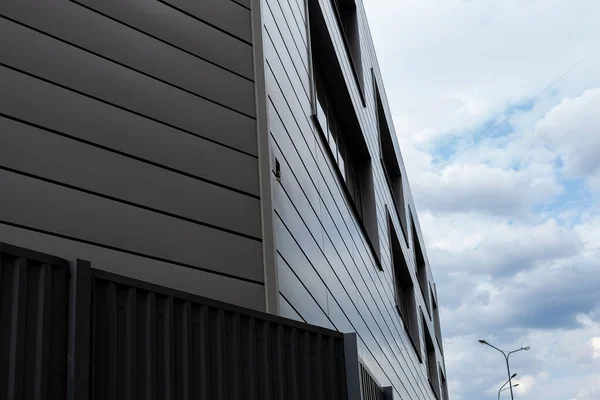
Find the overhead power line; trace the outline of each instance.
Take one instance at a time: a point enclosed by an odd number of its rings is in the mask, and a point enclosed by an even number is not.
[[[485,133],[464,149],[462,150],[431,173],[418,183],[410,189],[414,190],[434,175],[441,171],[467,151],[479,143],[495,131],[499,127],[506,123],[515,114],[519,111],[519,108],[515,108],[514,110],[507,114],[503,120],[493,126]],[[540,97],[544,93],[576,68],[600,48],[600,45],[595,47],[592,51],[582,58],[547,86],[535,96],[531,100],[532,103]]]

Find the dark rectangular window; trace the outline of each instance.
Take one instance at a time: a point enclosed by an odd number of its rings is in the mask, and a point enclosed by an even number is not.
[[[373,74],[373,80],[375,91],[375,99],[378,127],[381,161],[388,187],[390,191],[394,208],[399,218],[404,239],[408,247],[406,212],[403,183],[403,179],[390,130],[390,126],[386,117],[383,102],[378,87],[375,76]]]
[[[426,351],[426,364],[428,379],[430,385],[434,393],[439,400],[440,397],[440,385],[438,373],[438,366],[435,348],[432,338],[430,333],[424,316],[422,316],[423,320],[422,320],[425,339]]]
[[[436,340],[438,342],[438,346],[440,350],[441,353],[442,351],[442,342],[441,327],[440,322],[439,311],[437,302],[436,297],[433,290],[432,291],[432,300],[433,318]]]
[[[420,242],[417,231],[413,216],[410,214],[411,222],[411,226],[413,246],[414,256],[416,268],[416,272],[422,294],[424,298],[428,313],[431,317],[430,300],[430,296],[428,288],[428,283],[427,268],[421,243]]]
[[[364,87],[360,38],[359,22],[356,5],[354,0],[330,0],[335,13],[349,59],[353,72],[355,78],[362,96]]]
[[[448,389],[448,387],[446,379],[441,368],[440,366],[440,368],[441,386],[442,386],[441,391],[441,396],[442,400],[449,400]]]
[[[317,0],[309,0],[309,10],[313,84],[313,117],[335,167],[343,188],[357,217],[360,227],[366,237],[368,245],[375,256],[376,263],[381,269],[379,257],[379,240],[371,159],[356,112],[329,34],[327,27]]]
[[[347,142],[349,141],[343,130],[343,123],[340,118],[333,96],[327,90],[324,78],[320,67],[315,67],[315,84],[317,96],[317,116],[324,138],[327,143],[333,157],[345,182],[356,207],[362,219],[364,213],[361,192],[361,181],[360,177],[361,169],[361,164],[359,156],[353,152],[351,147]]]
[[[400,242],[392,223],[391,218],[388,213],[388,222],[392,259],[393,273],[395,284],[395,295],[397,308],[403,322],[404,327],[419,359],[421,360],[417,306],[415,296],[414,286],[408,266],[401,247]]]

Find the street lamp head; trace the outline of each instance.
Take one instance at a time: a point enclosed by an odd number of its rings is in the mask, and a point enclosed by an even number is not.
[[[510,389],[510,387],[507,387],[503,389],[499,392],[503,392],[506,391]],[[520,385],[518,383],[514,385],[512,385],[512,388],[514,388]]]
[[[480,338],[479,343],[484,344],[488,344],[485,340],[481,339]]]
[[[513,373],[515,374],[512,374],[511,379],[516,377],[517,375],[517,373]]]
[[[523,347],[522,346],[522,350],[529,351],[531,347],[528,345]]]

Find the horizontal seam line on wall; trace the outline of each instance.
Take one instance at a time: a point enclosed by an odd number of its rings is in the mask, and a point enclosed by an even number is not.
[[[253,116],[245,113],[230,106],[219,103],[219,102],[163,79],[108,57],[94,51],[81,46],[29,25],[2,15],[0,17],[27,28],[36,32],[89,54],[109,62],[166,85],[205,101],[246,117],[253,120],[257,119]]]
[[[84,193],[122,204],[152,212],[158,214],[197,225],[224,232],[233,235],[238,236],[261,243],[262,243],[262,239],[247,234],[234,231],[230,229],[221,227],[208,223],[189,218],[166,211],[158,209],[115,197],[65,183],[26,172],[7,167],[0,165],[0,170],[4,170],[13,173],[41,181],[58,186]]]
[[[210,142],[243,154],[254,158],[258,160],[258,156],[217,141],[213,139],[205,137],[196,133],[169,123],[127,108],[94,96],[81,91],[39,76],[4,63],[5,62],[0,61],[0,66],[7,68],[47,83],[61,88],[83,96],[102,103],[130,113],[176,130],[186,133],[190,135]]]
[[[156,0],[159,2],[193,19],[203,23],[231,37],[236,39],[245,44],[252,46],[252,43],[233,34],[224,29],[217,26],[193,14],[174,5],[168,3],[164,0]],[[248,18],[249,19],[249,23],[251,23],[250,14]],[[238,4],[235,1],[234,3]],[[201,0],[204,1],[206,0]],[[250,11],[252,10],[247,10]]]
[[[285,263],[287,268],[291,271],[306,292],[313,300],[317,306],[321,311],[325,317],[331,324],[334,328],[336,326],[330,318],[328,314],[321,306],[312,293],[306,286],[303,280],[299,277],[286,259],[278,249],[277,253]],[[301,313],[297,311],[289,301],[288,302],[298,313],[303,320],[304,318]]]
[[[286,302],[302,320],[304,323],[308,323],[307,322],[301,314],[291,303],[281,291],[279,293],[280,295]],[[283,260],[283,256],[279,255],[282,257]]]
[[[266,3],[270,13],[275,23],[278,32],[287,51],[291,58],[290,50],[287,45],[283,35],[282,28],[285,29],[287,26],[287,30],[292,38],[293,46],[303,62],[302,55],[294,34],[292,30],[281,5],[280,1],[277,2],[280,10],[282,19],[286,26],[281,28],[280,27],[277,21],[278,19],[275,15],[268,1]],[[308,45],[302,41],[303,45],[304,45],[302,49],[306,51],[307,59],[309,54],[308,49]],[[308,73],[309,66],[302,62],[305,71]],[[265,31],[268,31],[266,24],[265,26]],[[274,46],[275,50],[278,47]]]
[[[287,0],[286,2],[291,13],[294,23],[297,28],[299,33],[300,33],[302,43],[303,43],[304,47],[308,48],[308,45],[305,39],[306,38],[308,38],[308,34],[304,35],[302,33],[302,29],[297,19],[291,4],[290,5],[290,0]],[[305,23],[305,22],[302,18],[302,22]],[[290,33],[292,29],[290,27]],[[303,26],[306,27],[306,25]],[[282,10],[283,12],[283,7]]]
[[[265,286],[263,282],[258,281],[248,278],[238,276],[184,263],[159,257],[149,255],[125,249],[122,249],[114,246],[106,245],[87,240],[41,229],[2,220],[0,220],[0,224],[11,226],[48,235],[89,245],[128,254],[169,264],[196,270],[233,279],[250,283],[261,286]]]
[[[217,182],[174,168],[137,156],[112,148],[83,139],[63,132],[28,121],[0,112],[0,116],[10,120],[42,130],[47,131],[62,137],[75,141],[125,157],[159,168],[209,184],[260,200],[260,196]]]
[[[104,17],[138,32],[183,52],[226,71],[250,82],[254,82],[254,80],[238,72],[232,70],[228,68],[184,48],[174,44],[155,35],[120,20],[105,13],[99,11],[79,2],[78,0],[68,0],[79,6]]]
[[[300,6],[300,4],[295,0],[291,0],[294,1],[297,7],[297,11],[295,12],[298,12],[304,25],[305,26],[306,26],[305,9],[303,10]],[[304,6],[306,0],[301,0]],[[290,4],[290,8],[292,9],[293,8]],[[292,10],[293,13],[296,11]]]
[[[231,0],[231,1],[244,8],[250,11],[252,11],[251,8],[243,4],[238,1],[235,0]]]
[[[308,98],[310,96],[306,88],[302,83],[301,77],[293,57],[291,53],[286,44],[278,25],[276,25],[276,29],[279,36],[280,36],[281,40],[285,47],[285,51],[290,59],[293,68],[299,80],[305,94]],[[284,65],[275,43],[268,28],[264,24],[264,29],[278,58],[280,62]],[[310,77],[310,72],[309,74],[308,67],[301,61],[303,71]],[[269,7],[269,12],[274,21],[275,17],[270,8]],[[289,79],[290,79],[286,68],[285,72]],[[301,56],[298,49],[298,53],[301,58]],[[268,63],[267,59],[264,60]],[[308,47],[307,50],[307,55],[308,53]]]

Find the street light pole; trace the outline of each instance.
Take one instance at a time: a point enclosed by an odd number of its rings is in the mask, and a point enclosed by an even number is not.
[[[512,388],[512,384],[510,374],[509,357],[511,353],[507,353],[509,354],[505,354],[505,356],[507,368],[509,379],[509,383],[511,398],[511,400],[514,400],[513,392]],[[504,355],[504,352],[503,353]]]
[[[508,380],[501,386],[498,392],[498,400],[500,399],[500,393],[503,391],[508,389],[509,388],[503,389],[510,381],[511,380]],[[516,377],[517,373],[515,373],[509,378],[513,378]]]
[[[530,348],[530,346],[525,346],[507,353],[500,349],[492,345],[486,341],[480,338],[479,342],[481,343],[489,346],[503,354],[504,357],[506,361],[508,377],[509,387],[510,388],[511,400],[514,400],[513,389],[512,391],[513,384],[512,386],[509,361],[509,356],[514,353],[524,350],[524,351],[528,351]]]

